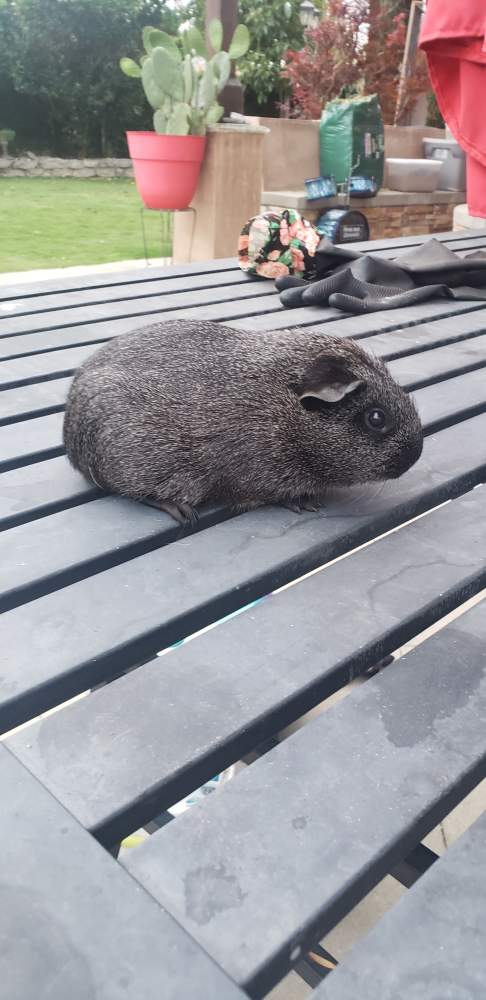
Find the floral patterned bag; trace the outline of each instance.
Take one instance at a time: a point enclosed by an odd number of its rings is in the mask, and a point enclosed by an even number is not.
[[[254,217],[247,222],[241,232],[238,245],[238,255],[240,267],[248,274],[273,279],[283,276],[295,274],[304,278],[314,277],[314,256],[321,238],[315,227],[296,210],[287,209],[282,212],[269,212]]]

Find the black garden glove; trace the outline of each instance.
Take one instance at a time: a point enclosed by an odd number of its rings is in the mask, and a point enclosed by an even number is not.
[[[329,305],[349,313],[364,313],[404,307],[439,297],[472,300],[486,300],[486,254],[480,252],[461,258],[433,238],[425,244],[400,256],[398,263],[372,255],[362,255],[357,252],[335,247],[326,240],[321,241],[316,256],[316,273],[328,267],[328,275],[310,283],[294,278],[283,278],[276,282],[282,304],[288,308],[316,305]]]

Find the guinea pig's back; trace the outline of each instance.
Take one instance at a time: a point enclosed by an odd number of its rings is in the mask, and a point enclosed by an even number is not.
[[[77,371],[68,396],[64,426],[64,439],[69,458],[76,467],[102,484],[114,482],[122,468],[129,468],[136,455],[147,455],[154,440],[167,451],[167,460],[190,463],[191,443],[198,441],[197,450],[204,462],[204,441],[211,452],[210,458],[215,467],[227,461],[228,448],[240,454],[245,438],[263,446],[275,435],[285,409],[289,404],[288,384],[302,363],[308,364],[310,351],[318,353],[320,339],[302,331],[266,333],[248,330],[240,331],[207,321],[174,320],[154,325],[117,337],[96,351]]]

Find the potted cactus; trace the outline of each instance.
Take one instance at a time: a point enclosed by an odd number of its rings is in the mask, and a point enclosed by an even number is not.
[[[208,125],[216,124],[224,114],[217,98],[229,79],[231,63],[245,54],[249,45],[249,33],[244,25],[237,25],[228,52],[222,49],[223,28],[220,21],[216,19],[209,24],[208,33],[213,55],[209,56],[203,36],[194,26],[175,38],[158,29],[147,27],[143,30],[144,53],[139,64],[128,58],[121,59],[120,66],[125,75],[141,79],[145,95],[153,110],[154,132],[127,131],[127,140],[139,194],[147,207],[155,209],[186,209],[195,193],[205,146],[205,134]]]

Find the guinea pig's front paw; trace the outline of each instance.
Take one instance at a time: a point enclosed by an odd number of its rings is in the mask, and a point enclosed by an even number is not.
[[[319,499],[302,497],[294,500],[280,503],[280,506],[293,512],[297,513],[301,513],[305,511],[310,512],[318,512],[322,505],[322,503]]]

